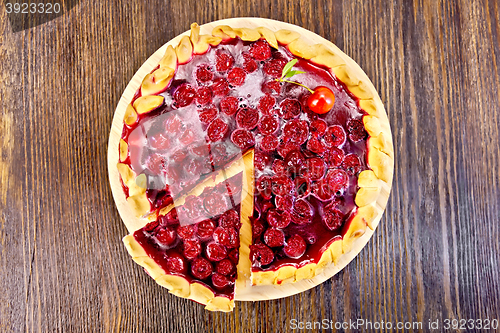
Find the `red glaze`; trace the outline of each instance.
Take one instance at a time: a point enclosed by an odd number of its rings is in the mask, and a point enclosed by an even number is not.
[[[184,206],[178,207],[165,216],[160,217],[143,228],[136,231],[133,235],[135,239],[143,248],[148,255],[168,274],[179,275],[185,278],[191,283],[196,281],[210,288],[216,296],[224,296],[230,299],[234,298],[234,282],[236,278],[236,266],[239,259],[231,253],[233,248],[237,249],[239,242],[239,230],[240,226],[239,217],[240,206],[238,204],[222,214],[208,218],[196,224],[181,226],[180,221],[175,211],[182,210]],[[201,196],[212,197],[218,193],[219,187],[205,189]],[[224,185],[234,181],[241,188],[242,175],[241,173],[220,184]],[[218,234],[218,230],[224,230],[224,241]]]
[[[335,78],[326,70],[300,58],[295,67],[307,73],[296,76],[297,81],[307,86],[318,86],[313,95],[300,86],[276,81],[283,67],[293,56],[283,47],[268,54],[266,44],[229,40],[209,52],[213,56],[197,55],[196,60],[180,65],[176,73],[193,73],[192,76],[174,77],[168,89],[163,94],[173,96],[178,89],[178,103],[166,104],[149,113],[142,114],[133,126],[124,126],[122,138],[129,143],[129,157],[125,161],[136,174],[145,173],[150,185],[159,175],[168,181],[148,188],[147,193],[153,211],[172,203],[174,197],[180,196],[249,149],[255,148],[255,212],[252,218],[254,270],[270,270],[286,264],[302,265],[318,261],[326,246],[340,238],[356,211],[354,200],[359,172],[366,169],[366,141],[368,136],[362,125],[362,118],[365,112],[359,108],[357,99]],[[221,219],[210,236],[210,226],[193,234],[201,239],[202,250],[200,256],[206,257],[206,243],[219,239],[227,251],[227,257],[217,262],[227,262],[236,244],[234,234],[239,228],[239,216]],[[183,248],[169,256],[170,267],[189,277],[191,270],[189,261],[182,256]],[[212,282],[220,287],[225,284],[225,279],[217,275]],[[250,75],[259,77],[257,87],[244,88],[252,82]],[[285,243],[280,246],[281,238],[275,230],[280,230],[285,236]],[[181,244],[184,238],[177,236],[173,244]],[[221,259],[220,251],[213,251],[213,258]],[[207,201],[209,208],[214,211],[220,209]],[[212,270],[218,274],[217,265],[212,262]],[[167,233],[163,236],[167,243],[171,241]],[[190,101],[192,92],[187,86],[191,87],[196,94]],[[205,88],[210,88],[212,100],[208,101],[209,91]],[[267,247],[266,240],[276,246]],[[146,147],[145,139],[152,144]],[[162,267],[168,267],[166,259]]]

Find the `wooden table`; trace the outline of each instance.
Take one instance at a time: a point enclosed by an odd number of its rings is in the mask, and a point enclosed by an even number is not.
[[[3,6],[0,15],[0,332],[252,332],[289,332],[296,326],[325,319],[333,321],[332,329],[315,328],[310,331],[357,331],[351,328],[335,330],[335,324],[364,319],[374,325],[391,322],[395,332],[397,323],[422,322],[422,326],[405,330],[429,332],[429,322],[439,320],[440,332],[448,319],[500,319],[500,189],[500,94],[500,4],[494,0],[472,1],[284,1],[195,2],[191,1],[81,1],[57,19],[14,33]],[[118,215],[109,187],[106,160],[108,136],[113,113],[126,84],[144,61],[165,42],[189,28],[190,22],[206,23],[217,19],[242,16],[261,16],[300,25],[332,41],[361,65],[376,86],[385,104],[393,130],[396,158],[394,183],[387,210],[371,241],[354,261],[332,279],[304,293],[284,299],[254,303],[238,302],[233,313],[210,313],[197,304],[168,294],[130,260],[120,240],[127,232]]]

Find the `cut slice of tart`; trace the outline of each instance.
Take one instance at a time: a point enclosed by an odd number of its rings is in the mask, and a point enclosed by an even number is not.
[[[353,242],[364,234],[367,228],[375,228],[385,207],[393,173],[393,150],[389,124],[383,107],[372,85],[358,66],[340,51],[321,44],[308,45],[297,32],[285,30],[272,31],[266,28],[235,28],[217,25],[210,35],[201,35],[199,26],[194,23],[189,36],[183,36],[175,48],[170,45],[156,68],[146,76],[124,115],[117,166],[124,195],[135,216],[124,242],[133,258],[159,283],[175,294],[205,304],[208,310],[230,311],[234,305],[234,293],[250,285],[278,285],[313,278],[350,251]],[[234,224],[228,232],[226,222],[229,218]],[[224,243],[227,236],[234,242]]]
[[[166,288],[173,294],[181,297],[188,298],[205,305],[207,310],[230,311],[234,308],[234,294],[237,275],[241,278],[245,273],[239,274],[238,266],[241,250],[247,259],[250,239],[242,234],[242,222],[246,224],[243,228],[248,235],[250,226],[247,218],[240,218],[240,214],[248,216],[251,212],[252,195],[247,193],[248,183],[252,178],[248,178],[242,164],[237,164],[240,172],[230,178],[217,182],[213,180],[197,187],[187,195],[176,202],[176,206],[172,208],[164,215],[160,215],[152,222],[124,237],[123,242],[135,262],[142,266],[157,283]],[[239,161],[250,165],[254,154],[248,153]],[[246,211],[241,209],[242,205],[246,207]]]

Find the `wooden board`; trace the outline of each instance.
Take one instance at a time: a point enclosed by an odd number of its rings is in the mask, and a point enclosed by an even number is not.
[[[292,1],[284,0],[193,1],[135,0],[118,2],[79,0],[76,6],[57,19],[24,31],[13,32],[3,3],[0,8],[0,284],[0,332],[143,332],[214,333],[339,332],[343,329],[292,330],[289,322],[320,322],[324,319],[337,323],[361,318],[373,322],[422,322],[424,329],[412,328],[404,332],[428,332],[427,323],[452,319],[500,318],[500,94],[500,2],[493,0],[452,1],[436,0],[355,1],[347,0]],[[332,41],[364,68],[379,92],[393,127],[396,168],[389,204],[374,235],[356,258],[339,273],[316,287],[287,298],[256,302],[237,302],[233,313],[204,312],[203,306],[169,294],[131,261],[120,239],[127,232],[112,197],[107,166],[107,146],[113,114],[126,85],[146,59],[170,39],[187,30],[191,22],[201,23],[246,15],[266,17],[300,25]],[[486,332],[478,328],[467,332]]]
[[[118,158],[118,146],[123,126],[123,118],[127,106],[140,86],[143,78],[155,68],[165,52],[168,45],[176,46],[184,35],[190,35],[188,30],[168,42],[160,48],[143,64],[130,81],[120,99],[114,115],[109,138],[108,151],[108,166],[110,181],[114,199],[121,217],[130,232],[134,231],[143,226],[143,222],[139,221],[134,217],[127,203],[120,181],[116,165]],[[352,261],[362,249],[373,235],[374,230],[367,228],[365,234],[355,241],[351,251],[341,256],[336,265],[331,264],[320,274],[311,279],[306,279],[295,283],[282,285],[253,286],[249,285],[245,288],[239,288],[235,299],[241,301],[254,301],[274,299],[290,296],[305,291],[322,283],[336,274]],[[356,63],[341,51],[332,43],[314,33],[298,26],[278,21],[260,18],[233,18],[213,22],[200,26],[200,34],[210,34],[214,27],[220,25],[228,25],[235,28],[242,27],[253,28],[263,26],[275,31],[286,29],[299,32],[304,40],[312,44],[321,43],[335,50],[335,54],[340,54],[349,65],[357,69],[358,75],[362,75],[369,81],[368,77]],[[390,190],[390,185],[382,188],[382,194],[379,198],[377,205],[383,213],[387,202]],[[379,214],[372,225],[376,228],[383,214]],[[376,91],[372,84],[371,88]]]

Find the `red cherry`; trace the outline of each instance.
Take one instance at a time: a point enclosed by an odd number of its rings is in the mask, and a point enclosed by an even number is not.
[[[207,87],[204,86],[199,88],[196,94],[196,102],[201,105],[204,105],[210,103],[212,100],[212,90],[208,87]]]
[[[274,259],[274,254],[272,250],[270,248],[263,244],[257,244],[255,245],[250,245],[250,257],[254,267],[259,267],[269,265]]]
[[[211,237],[215,228],[215,225],[213,221],[209,219],[202,221],[197,225],[197,234],[200,238],[201,239],[207,239]]]
[[[295,202],[292,215],[292,220],[295,224],[300,225],[307,224],[311,222],[314,215],[313,207],[305,200],[304,199],[300,199]]]
[[[232,55],[229,54],[225,52],[218,52],[216,56],[216,67],[217,71],[226,71],[233,67],[235,61]]]
[[[193,240],[186,240],[184,243],[184,256],[188,259],[194,259],[200,255],[202,248],[201,250],[201,245],[199,241],[195,239]]]
[[[165,133],[159,132],[156,133],[149,137],[149,142],[151,146],[152,147],[156,149],[168,149],[170,146],[170,140]]]
[[[270,164],[271,158],[267,155],[260,153],[256,153],[254,156],[254,165],[256,169],[262,171]]]
[[[166,169],[167,165],[167,163],[165,157],[161,155],[157,154],[152,154],[146,161],[146,167],[155,174],[159,174]]]
[[[289,257],[295,259],[300,258],[305,252],[307,247],[305,242],[303,238],[300,236],[296,234],[288,239],[284,248],[283,249],[285,254]]]
[[[231,141],[238,147],[242,149],[245,149],[254,145],[255,144],[255,140],[252,133],[250,131],[243,129],[236,129],[231,135]]]
[[[212,274],[212,285],[218,289],[222,289],[226,287],[232,283],[230,279],[225,276],[216,272]]]
[[[340,169],[330,169],[327,174],[325,179],[330,186],[332,192],[335,192],[340,191],[344,188],[345,188],[349,179],[348,175],[344,170]]]
[[[220,261],[225,258],[227,257],[227,251],[225,247],[223,245],[215,243],[209,243],[206,248],[206,254],[208,259],[214,262],[216,261]]]
[[[192,129],[187,128],[184,132],[183,132],[179,138],[179,142],[186,146],[192,143],[196,138],[195,134]]]
[[[279,229],[274,228],[270,228],[265,231],[264,236],[264,242],[270,247],[278,247],[284,245],[285,241],[285,236],[284,232]]]
[[[349,137],[353,142],[357,142],[362,140],[366,138],[367,134],[367,133],[363,124],[362,120],[358,119],[349,119],[347,123],[347,127],[349,134],[350,132]]]
[[[165,121],[164,124],[166,132],[170,134],[170,135],[177,136],[180,131],[181,131],[183,127],[183,123],[181,119],[181,118],[176,115],[172,116],[169,116],[172,114],[167,114],[169,115]]]
[[[198,257],[200,258],[195,259],[192,264],[191,267],[191,271],[194,277],[203,280],[207,278],[212,274],[213,270],[212,264],[206,259],[202,257]]]
[[[275,112],[272,112],[274,106],[276,102],[275,98],[268,94],[267,94],[260,98],[257,108],[264,114],[271,115]],[[273,81],[278,84],[279,87],[279,82]]]
[[[290,193],[294,190],[294,184],[292,180],[285,175],[277,175],[272,177],[271,182],[271,189],[273,193],[279,196],[283,196]]]
[[[313,136],[318,137],[322,136],[326,132],[327,126],[326,122],[324,120],[320,119],[315,119],[317,120],[312,121],[310,125],[310,131]]]
[[[361,163],[357,155],[353,154],[349,154],[344,157],[344,159],[341,164],[342,168],[346,170],[349,175],[354,175],[361,171],[362,168]]]
[[[324,212],[323,221],[328,229],[332,231],[339,228],[342,224],[344,215],[341,211],[337,209],[333,209],[333,210]]]
[[[234,210],[230,210],[226,212],[219,218],[219,224],[220,226],[225,228],[234,227],[239,227],[239,214]]]
[[[286,142],[291,142],[300,145],[307,141],[309,134],[309,128],[308,123],[304,120],[299,120],[295,119],[288,122],[283,128],[283,140]]]
[[[271,55],[271,49],[267,41],[261,40],[260,40],[252,44],[250,49],[250,53],[255,60],[262,61],[267,59],[272,56]]]
[[[217,109],[212,105],[208,105],[210,106],[205,107],[202,109],[198,110],[199,120],[204,124],[208,124],[212,121],[217,117],[218,113]]]
[[[299,145],[295,143],[289,142],[284,142],[279,145],[277,151],[280,156],[284,158],[286,158],[290,152],[294,151],[295,150],[300,150]]]
[[[233,263],[237,263],[238,262],[239,254],[239,249],[233,249],[228,252],[228,257]]]
[[[308,159],[306,163],[307,163],[306,172],[304,172],[304,175],[306,175],[312,180],[318,180],[323,177],[326,168],[323,159],[315,157]]]
[[[283,196],[278,196],[275,198],[276,208],[281,211],[286,212],[292,211],[294,203],[295,198],[291,195],[287,195]]]
[[[253,72],[258,69],[258,67],[257,63],[252,57],[249,53],[244,53],[243,56],[244,60],[243,67],[246,72],[249,73]]]
[[[324,140],[327,147],[339,147],[345,143],[346,138],[346,134],[343,128],[339,125],[334,125],[327,128]]]
[[[280,82],[279,82],[275,80],[271,80],[271,81],[266,82],[263,84],[261,89],[263,93],[269,94],[276,95],[280,94],[281,91],[281,87]]]
[[[258,127],[260,131],[263,135],[267,135],[272,134],[278,130],[279,126],[279,122],[277,118],[272,116],[266,115],[261,118],[259,124],[258,122]]]
[[[228,94],[230,90],[229,85],[226,79],[222,78],[218,78],[214,80],[212,85],[211,87],[214,94],[220,96],[224,96]]]
[[[175,232],[172,228],[168,227],[167,228],[159,230],[156,237],[159,242],[168,246],[172,245],[175,241],[177,237],[177,236]]]
[[[263,223],[259,220],[256,220],[252,222],[252,230],[253,238],[256,239],[260,237],[260,236],[263,232],[265,227],[264,227]]]
[[[303,166],[306,166],[307,161],[303,153],[298,150],[294,150],[289,153],[286,157],[284,161],[285,162],[285,166],[289,175],[300,174],[301,169],[302,171]]]
[[[277,174],[284,174],[286,170],[285,169],[285,165],[283,160],[276,159],[275,161],[274,159],[272,166],[272,170]]]
[[[177,107],[184,107],[192,103],[192,102],[196,95],[196,91],[188,84],[183,84],[177,88],[173,95],[173,97],[177,105]]]
[[[333,92],[329,88],[322,86],[316,88],[312,94],[308,97],[307,103],[308,107],[314,112],[318,114],[322,114],[326,113],[331,110],[334,105],[335,101],[335,96]]]
[[[227,202],[226,197],[222,194],[215,192],[212,193],[212,194],[204,199],[204,207],[207,212],[212,216],[216,216],[226,211],[227,209]]]
[[[187,225],[183,226],[179,226],[177,230],[177,232],[180,238],[184,240],[186,240],[191,239],[194,235],[196,230],[195,229],[193,225]]]
[[[206,82],[212,80],[214,75],[213,74],[210,70],[207,65],[203,65],[199,67],[198,67],[196,71],[196,76],[198,80],[202,82]]]
[[[225,136],[228,130],[228,125],[222,119],[218,118],[217,118],[211,122],[207,129],[207,135],[211,142],[216,142],[222,140]]]
[[[270,199],[272,194],[271,190],[272,188],[272,184],[271,177],[267,176],[262,176],[257,180],[256,184],[256,188],[257,190],[264,199]]]
[[[283,119],[288,120],[292,119],[300,115],[301,111],[301,106],[300,102],[296,99],[293,99],[287,98],[280,103],[280,108],[279,112]]]
[[[279,144],[279,140],[275,135],[271,134],[272,135],[267,135],[263,137],[260,143],[260,148],[261,146],[262,150],[270,152],[275,150],[278,146]]]
[[[213,235],[214,241],[219,244],[223,245],[229,248],[234,248],[238,246],[239,244],[239,236],[237,231],[233,228],[229,228],[217,227],[214,232]]]
[[[281,76],[283,69],[285,66],[287,62],[285,59],[279,58],[277,59],[273,59],[266,62],[263,67],[263,71],[268,75],[274,78],[278,78]]]
[[[178,273],[185,273],[187,269],[187,263],[185,259],[179,254],[175,252],[171,253],[165,256],[167,263],[167,268],[169,272]]]
[[[237,98],[233,96],[227,96],[222,99],[220,103],[220,107],[221,111],[230,116],[236,113],[238,109],[238,98]]]
[[[336,147],[332,147],[330,151],[326,154],[325,158],[325,162],[327,163],[329,167],[336,167],[340,166],[344,159],[344,152],[340,149]]]
[[[240,68],[236,67],[232,69],[231,69],[228,74],[227,79],[230,84],[234,86],[240,86],[244,83],[246,75],[245,71]]]
[[[219,274],[226,275],[226,276],[234,273],[235,271],[235,265],[228,259],[223,259],[223,260],[217,263],[216,266],[216,270]]]
[[[238,127],[243,128],[250,130],[254,129],[257,125],[259,120],[259,114],[257,110],[250,107],[245,107],[240,109],[236,115],[236,122],[238,126]]]
[[[268,222],[271,226],[278,228],[285,228],[289,225],[291,221],[291,217],[290,213],[286,212],[279,212],[275,209],[270,209],[267,216]]]
[[[331,200],[334,194],[331,189],[330,185],[325,179],[322,180],[312,184],[312,191],[315,196],[320,200],[323,201],[327,201]]]

